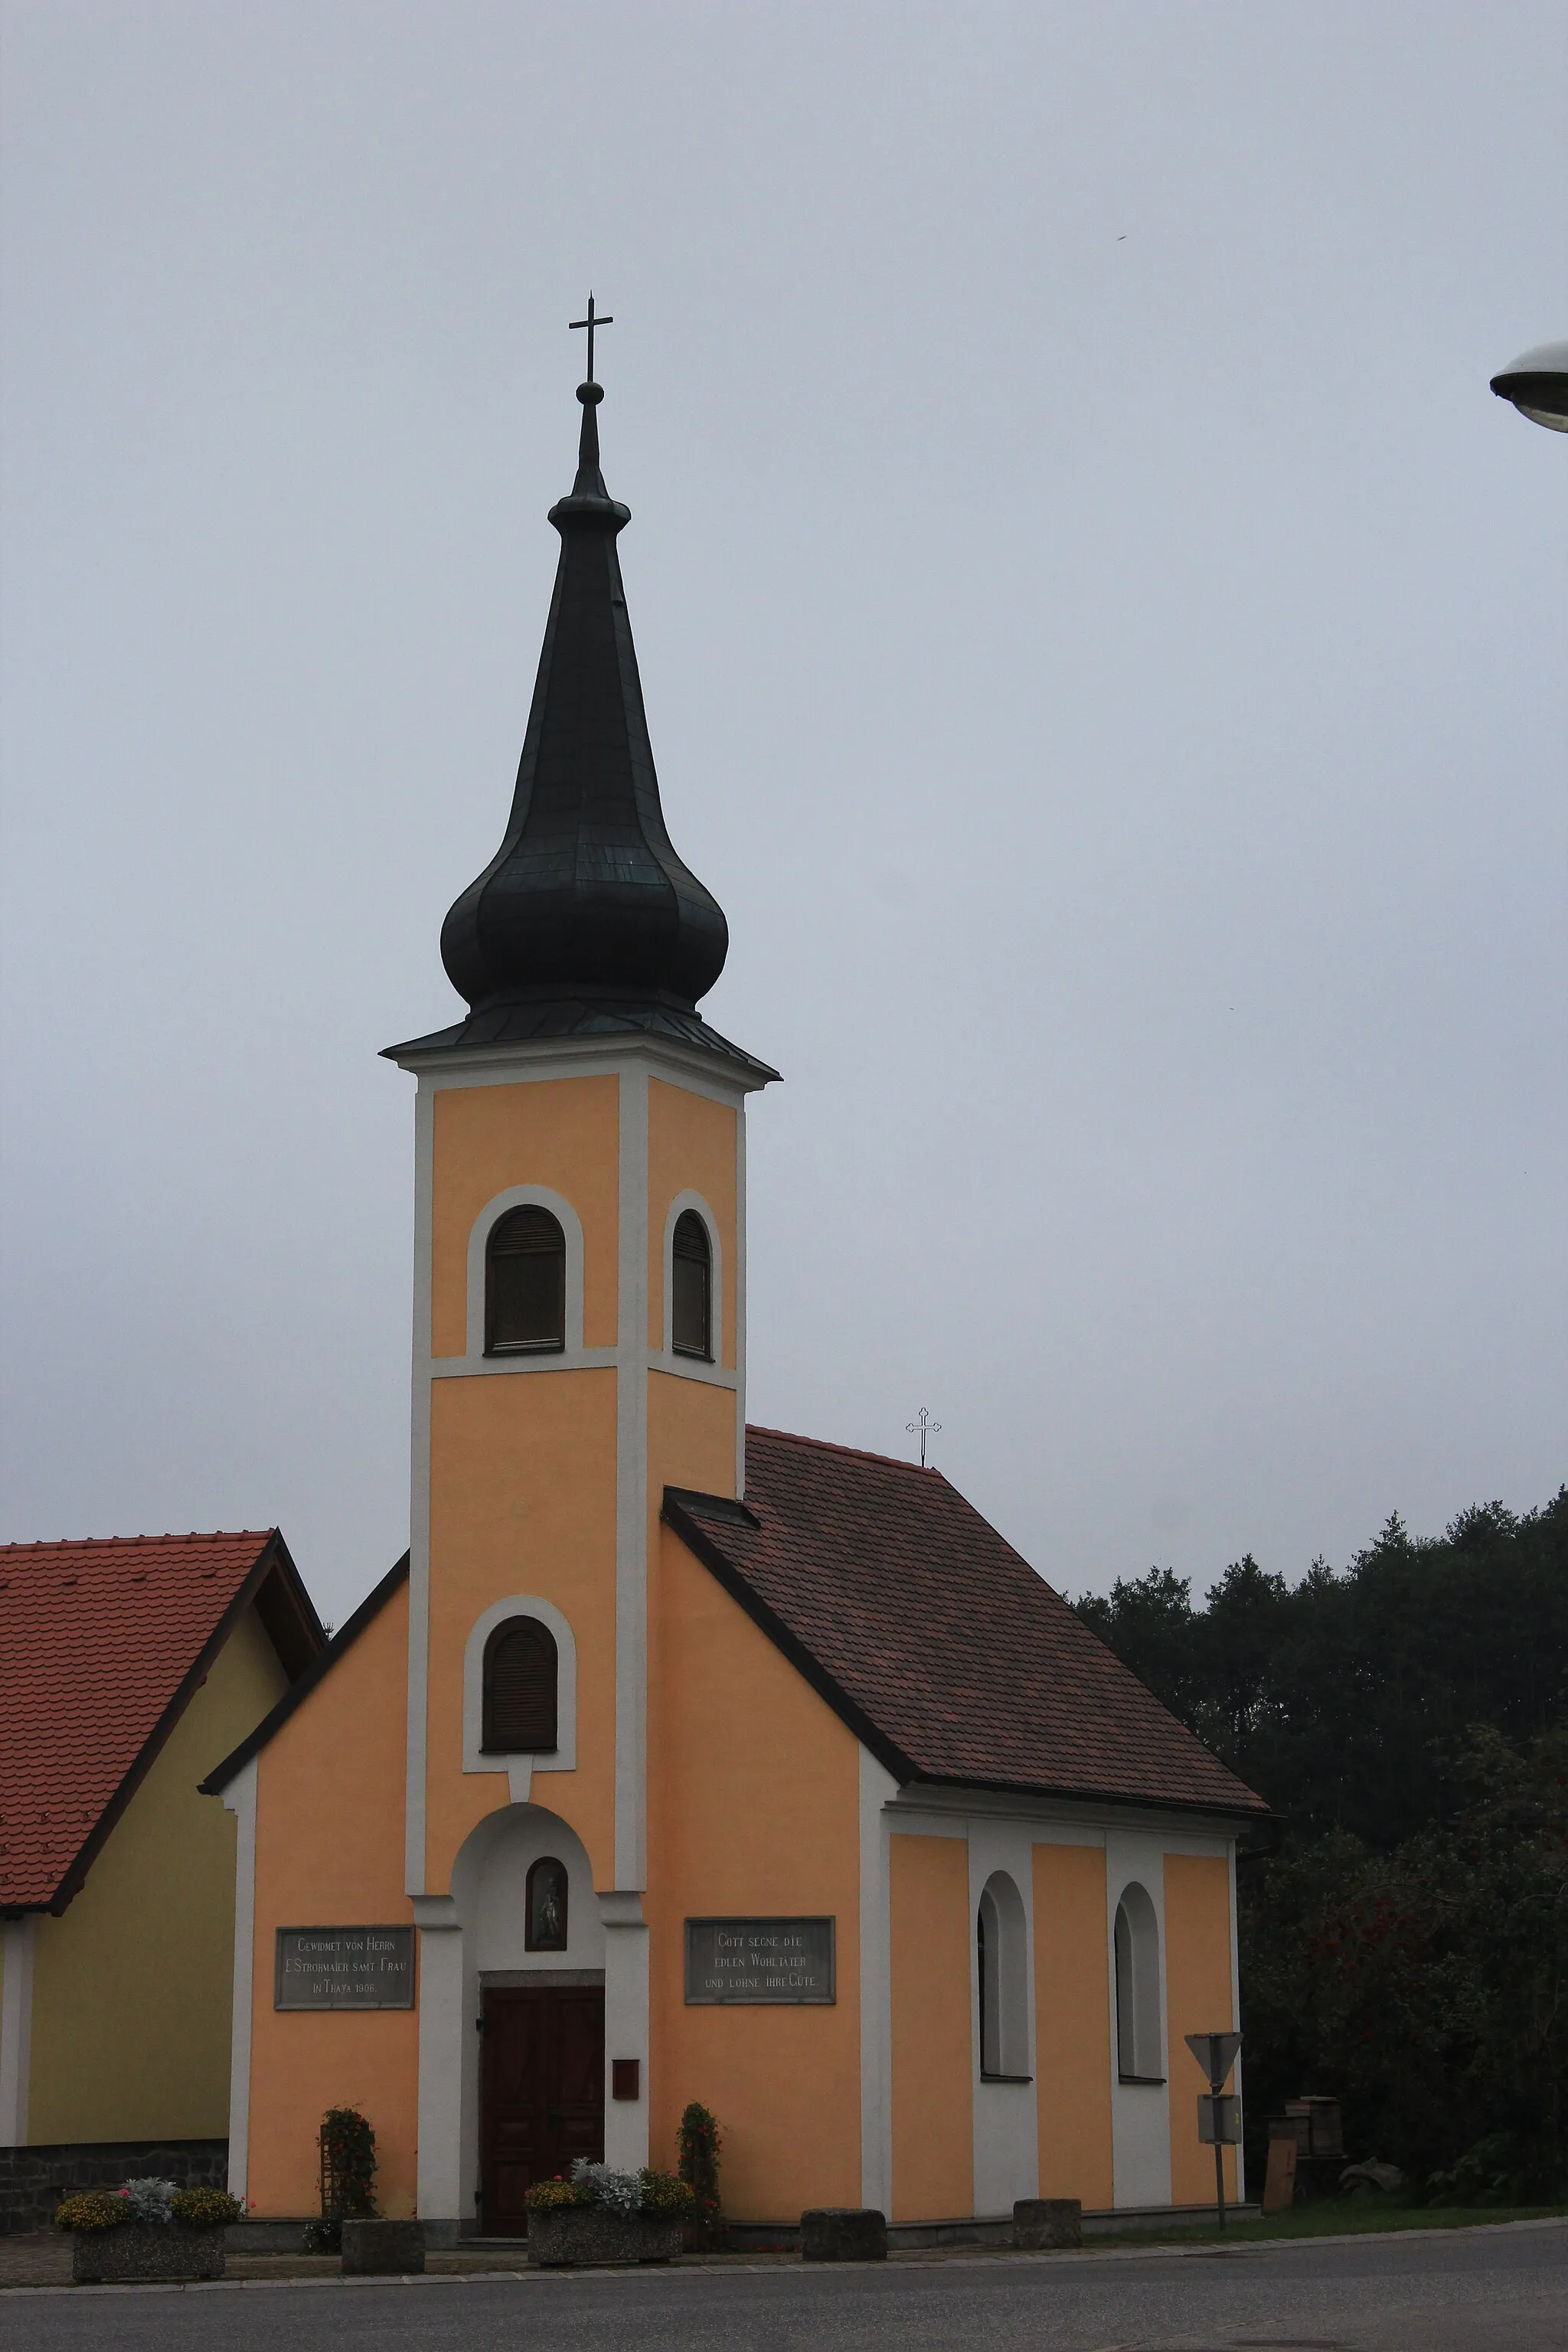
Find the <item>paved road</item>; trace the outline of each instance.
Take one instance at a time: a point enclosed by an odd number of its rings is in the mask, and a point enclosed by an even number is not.
[[[707,2270],[362,2284],[253,2284],[199,2288],[8,2292],[0,2302],[0,2336],[10,2352],[190,2352],[219,2343],[226,2352],[1568,2352],[1568,2222],[1462,2232],[1219,2252],[1039,2257],[833,2269]]]

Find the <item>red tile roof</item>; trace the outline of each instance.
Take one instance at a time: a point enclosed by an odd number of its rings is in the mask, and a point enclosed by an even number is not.
[[[745,1506],[668,1488],[664,1516],[901,1782],[945,1781],[1264,1817],[1268,1809],[1153,1697],[1061,1598],[937,1471],[781,1433],[748,1428]]]
[[[139,1767],[144,1769],[179,1714],[174,1704],[248,1583],[288,1557],[274,1530],[0,1546],[0,1906],[47,1907],[68,1890],[73,1867]]]

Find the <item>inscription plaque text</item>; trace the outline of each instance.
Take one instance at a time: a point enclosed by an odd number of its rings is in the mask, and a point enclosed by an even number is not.
[[[694,1918],[686,1920],[685,2000],[687,2004],[832,2004],[835,2000],[835,1922],[832,1916],[812,1917]]]
[[[410,1926],[283,1928],[276,1930],[275,2007],[280,2010],[369,2010],[413,2008],[415,2000],[414,1931]]]

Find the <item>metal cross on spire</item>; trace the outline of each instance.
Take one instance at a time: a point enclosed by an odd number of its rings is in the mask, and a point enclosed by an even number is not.
[[[612,314],[598,315],[595,311],[595,298],[591,291],[588,300],[586,319],[568,323],[572,331],[585,328],[587,331],[587,354],[586,381],[595,382],[595,355],[594,352],[595,329],[614,322]]]
[[[941,1432],[942,1424],[931,1418],[927,1408],[923,1406],[920,1409],[918,1420],[906,1424],[908,1433],[918,1435],[920,1444],[920,1464],[922,1469],[928,1466],[927,1458],[928,1440]]]

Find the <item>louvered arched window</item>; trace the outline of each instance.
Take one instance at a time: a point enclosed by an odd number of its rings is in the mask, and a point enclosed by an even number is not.
[[[711,1360],[711,1247],[707,1227],[696,1212],[688,1209],[679,1217],[674,1231],[672,1251],[671,1346],[676,1352]]]
[[[496,1753],[553,1751],[557,1745],[558,1653],[554,1637],[546,1626],[532,1617],[509,1618],[492,1632],[486,1645],[483,1668],[483,1750]]]
[[[497,1221],[488,1238],[486,1252],[486,1354],[558,1350],[564,1347],[566,1251],[564,1235],[557,1219],[542,1207],[528,1205],[512,1210]]]

